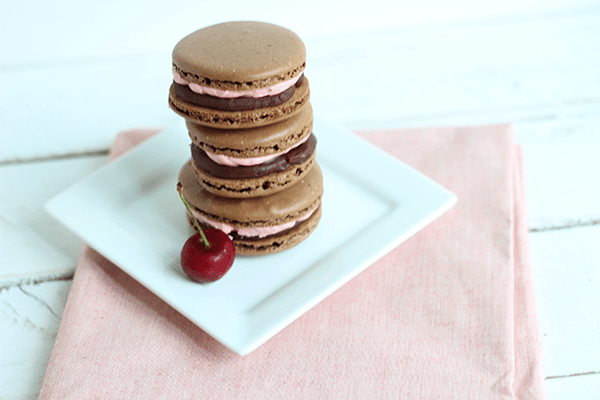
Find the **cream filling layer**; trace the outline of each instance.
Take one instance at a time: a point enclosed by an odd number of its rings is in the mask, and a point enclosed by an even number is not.
[[[226,233],[228,235],[235,231],[238,235],[246,237],[257,237],[262,238],[279,233],[294,226],[298,222],[306,221],[314,212],[319,207],[317,206],[299,219],[279,225],[274,226],[245,228],[237,228],[230,225],[209,219],[203,215],[194,210],[192,212],[195,218],[202,223],[204,223],[214,228],[219,229]]]
[[[265,156],[258,157],[244,158],[240,158],[217,154],[211,152],[205,151],[208,157],[216,163],[223,165],[235,167],[240,166],[253,166],[262,164],[288,152],[297,147],[308,140],[311,134],[309,134],[295,145],[284,151]]]
[[[283,92],[295,84],[302,74],[289,80],[264,88],[247,91],[233,91],[211,88],[190,82],[184,78],[177,72],[173,68],[172,72],[174,81],[181,85],[186,85],[195,93],[208,95],[221,98],[227,98],[250,97],[257,98],[276,95]]]

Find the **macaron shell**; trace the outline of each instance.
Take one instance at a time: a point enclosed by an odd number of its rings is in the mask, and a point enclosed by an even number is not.
[[[310,102],[295,115],[281,122],[265,126],[246,129],[225,131],[197,124],[191,121],[186,121],[189,135],[194,144],[206,151],[223,155],[242,158],[266,156],[287,150],[311,133],[313,126],[313,112]]]
[[[308,219],[289,230],[276,235],[258,239],[247,240],[241,239],[234,239],[233,241],[236,251],[236,255],[247,256],[256,256],[274,253],[286,250],[297,245],[303,241],[316,229],[321,217],[321,206],[319,206]],[[196,229],[190,215],[188,213],[188,221],[192,229],[196,231]]]
[[[209,218],[221,222],[237,227],[255,227],[279,225],[300,218],[319,204],[323,193],[323,185],[321,169],[316,162],[307,174],[296,183],[284,190],[267,196],[246,198],[229,198],[216,195],[207,191],[197,180],[192,165],[192,161],[188,161],[181,170],[179,176],[179,181],[183,195],[191,206]]]
[[[174,48],[172,55],[175,70],[189,81],[215,88],[241,91],[267,87],[298,76],[304,70],[306,57],[305,47],[301,39],[293,32],[285,28],[272,24],[253,21],[235,21],[209,26],[196,31],[183,38]]]
[[[222,129],[243,129],[263,126],[279,122],[298,114],[309,102],[310,94],[308,78],[304,77],[301,84],[297,87],[292,97],[287,101],[277,106],[244,111],[223,111],[206,108],[191,104],[179,98],[175,92],[172,84],[169,95],[169,105],[176,113],[189,120],[201,125]]]
[[[259,197],[271,195],[286,189],[294,184],[308,174],[315,164],[315,151],[312,156],[302,164],[292,165],[284,171],[274,173],[261,177],[246,179],[224,179],[212,176],[205,173],[201,170],[192,162],[193,169],[196,177],[201,185],[209,192],[219,196],[233,198],[242,198]]]

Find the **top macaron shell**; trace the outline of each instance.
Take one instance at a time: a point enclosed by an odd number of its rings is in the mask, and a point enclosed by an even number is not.
[[[244,129],[276,123],[296,115],[309,103],[310,92],[308,79],[303,75],[306,64],[306,49],[300,38],[292,31],[273,24],[249,21],[237,21],[214,25],[198,30],[183,38],[175,47],[172,54],[174,80],[169,92],[169,105],[179,115],[198,124],[227,130]]]
[[[294,32],[279,26],[267,23],[248,21],[238,21],[214,25],[198,30],[183,38],[175,47],[172,54],[174,70],[188,81],[212,88],[236,91],[245,91],[263,88],[288,80],[302,74],[305,67],[306,50],[302,41]]]

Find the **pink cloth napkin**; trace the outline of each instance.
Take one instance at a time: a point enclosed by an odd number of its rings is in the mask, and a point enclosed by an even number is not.
[[[455,193],[459,200],[454,208],[406,241],[249,355],[240,357],[217,342],[92,249],[85,249],[78,266],[40,395],[41,399],[448,399],[545,399],[540,342],[528,249],[521,153],[508,124],[475,127],[376,131],[358,133]],[[113,147],[113,157],[147,138],[153,131],[132,131],[119,135]]]

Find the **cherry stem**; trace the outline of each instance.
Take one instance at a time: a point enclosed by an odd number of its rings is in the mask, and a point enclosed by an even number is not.
[[[194,225],[201,236],[204,245],[207,249],[211,247],[211,246],[202,229],[198,221],[195,217],[190,206],[184,197],[180,189],[179,191],[178,189],[179,195],[186,208],[193,220]]]

